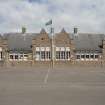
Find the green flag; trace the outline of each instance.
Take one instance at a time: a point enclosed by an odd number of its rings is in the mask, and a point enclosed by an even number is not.
[[[49,20],[45,25],[47,26],[52,24],[52,20]]]

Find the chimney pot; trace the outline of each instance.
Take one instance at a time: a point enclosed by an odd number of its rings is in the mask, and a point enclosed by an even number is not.
[[[24,27],[22,27],[22,34],[26,33],[26,28]]]

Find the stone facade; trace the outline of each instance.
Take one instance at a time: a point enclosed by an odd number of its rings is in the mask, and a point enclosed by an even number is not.
[[[1,66],[5,65],[5,67],[8,62],[8,49],[7,40],[2,38],[0,38],[0,61],[1,65],[0,63]]]
[[[10,42],[7,40],[11,40],[6,36],[8,38],[1,37],[0,42],[0,54],[1,56],[0,61],[1,66],[39,66],[41,65],[46,66],[51,65],[52,61],[52,55],[54,53],[53,59],[55,67],[56,66],[65,66],[63,65],[70,66],[76,66],[74,65],[81,66],[101,66],[101,67],[105,66],[105,38],[103,34],[103,38],[98,41],[97,39],[97,43],[101,42],[102,49],[100,46],[97,46],[92,48],[83,48],[83,46],[82,44],[81,46],[77,48],[78,44],[81,43],[78,34],[76,34],[76,36],[71,33],[68,33],[64,30],[66,29],[62,29],[60,33],[55,33],[54,36],[54,46],[52,47],[52,39],[50,35],[43,29],[42,29],[40,33],[28,35],[27,33],[26,36],[21,36],[22,34],[20,33],[17,37],[18,39],[20,34],[20,36],[24,43],[23,43],[24,47],[19,50],[19,48],[17,49],[12,49],[11,45],[15,42],[14,41]],[[29,37],[31,37],[30,41],[28,42],[27,43]],[[55,48],[53,50],[54,52],[52,53],[52,48]],[[86,34],[86,35],[90,37],[90,35]],[[25,46],[27,45],[24,45],[25,43],[29,45]],[[96,40],[98,36],[97,34],[96,38]],[[18,46],[18,44],[13,47]],[[83,45],[85,46],[87,47],[87,45]],[[27,35],[28,37],[28,38],[26,37]],[[84,37],[83,35],[82,39]],[[82,45],[82,48],[79,48],[81,47]],[[12,40],[14,40],[13,38]],[[90,40],[89,38],[88,40]],[[18,43],[17,41],[16,43]],[[91,42],[92,44],[92,41]],[[99,50],[98,48],[99,47]]]

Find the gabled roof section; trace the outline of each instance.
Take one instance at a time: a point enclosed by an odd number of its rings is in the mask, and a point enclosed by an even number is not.
[[[63,27],[60,33],[67,33]]]
[[[46,34],[46,31],[43,27],[40,32],[40,34]]]
[[[68,39],[69,38],[70,40],[70,33],[67,33],[63,27],[61,31],[62,32],[56,33],[55,34],[55,38],[61,39],[59,38],[63,37],[61,38],[66,37]]]

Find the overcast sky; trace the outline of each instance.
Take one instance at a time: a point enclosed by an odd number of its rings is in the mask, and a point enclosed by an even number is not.
[[[86,32],[91,33],[89,32],[96,33],[105,33],[105,0],[0,0],[0,33],[9,32],[19,32],[21,31],[21,27],[24,26],[27,28],[27,32],[39,32],[41,28],[45,28],[48,32],[48,27],[45,27],[45,23],[49,20],[52,19],[53,21],[53,25],[55,29],[56,32],[60,32],[60,30],[64,27],[67,32],[73,32],[73,27],[77,27],[79,28],[79,32]]]

